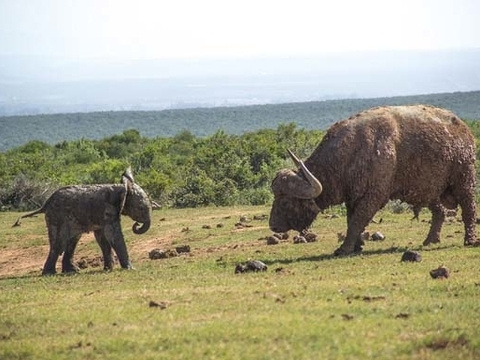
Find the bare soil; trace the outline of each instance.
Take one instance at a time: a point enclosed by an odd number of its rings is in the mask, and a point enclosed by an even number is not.
[[[10,249],[2,249],[0,252],[0,278],[37,274],[40,275],[49,250],[48,242],[48,238],[45,236],[45,245]],[[153,238],[137,241],[132,244],[128,244],[129,253],[134,263],[148,260],[148,251],[156,247],[166,246],[171,243],[171,239],[167,238]],[[75,253],[75,261],[81,260],[91,266],[96,263],[101,256],[101,251],[99,247],[95,247],[91,250],[90,242],[96,242],[92,233],[84,234],[80,240]],[[61,261],[61,256],[57,264],[57,271],[60,271]],[[103,267],[103,263],[98,265]]]
[[[219,235],[215,229],[223,227],[222,234],[226,232],[231,234],[249,232],[264,228],[268,233],[268,227],[264,219],[254,221],[246,226],[236,227],[232,224],[242,215],[241,210],[233,210],[228,216],[216,214],[183,218],[159,219],[161,231],[153,231],[151,235],[146,234],[139,237],[132,236],[128,228],[124,229],[124,234],[127,239],[127,246],[133,266],[138,266],[143,262],[150,261],[149,252],[153,249],[173,249],[177,246],[187,245],[181,242],[182,238],[188,239],[191,231],[195,232],[195,237],[198,241]],[[32,241],[39,238],[38,234],[15,235],[14,243],[0,249],[0,278],[40,275],[49,250],[48,239],[45,228],[45,233],[40,235],[44,241],[38,241],[32,246]],[[92,267],[103,268],[100,248],[96,244],[93,233],[87,233],[82,235],[75,252],[75,261],[81,269]],[[203,246],[197,247],[188,255],[182,256],[212,256],[212,253],[220,253],[227,252],[233,249],[240,250],[246,247],[255,246],[265,241],[259,240],[258,244],[246,243],[239,240],[216,246]],[[44,226],[43,217],[40,217],[30,223],[30,227]],[[61,255],[57,263],[57,271],[61,271]],[[211,224],[210,228],[202,228],[202,224]],[[11,220],[2,225],[10,227]],[[29,242],[28,246],[14,245]],[[224,222],[229,222],[227,226]],[[116,262],[115,267],[119,266]]]

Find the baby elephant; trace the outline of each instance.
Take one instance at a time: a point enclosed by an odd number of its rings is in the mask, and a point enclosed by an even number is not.
[[[62,273],[78,272],[78,268],[73,263],[73,257],[76,246],[82,234],[93,230],[97,242],[102,250],[105,270],[113,269],[112,247],[115,250],[122,268],[129,269],[131,265],[124,238],[121,230],[120,215],[127,215],[135,221],[132,229],[135,234],[143,234],[150,228],[152,208],[151,203],[147,195],[141,187],[134,183],[133,176],[129,167],[122,175],[122,184],[83,185],[63,187],[54,192],[47,200],[41,208],[19,217],[14,226],[20,225],[20,218],[30,217],[40,213],[44,213],[49,236],[50,248],[48,256],[43,268],[42,275],[56,274],[56,261],[63,252],[62,267]]]

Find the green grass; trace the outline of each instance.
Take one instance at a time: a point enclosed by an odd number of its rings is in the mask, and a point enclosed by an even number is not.
[[[331,219],[321,214],[312,228],[318,236],[318,243],[293,244],[292,239],[270,247],[261,238],[270,234],[267,221],[252,221],[250,228],[234,229],[240,215],[269,214],[267,207],[239,207],[156,211],[151,229],[147,234],[134,237],[130,230],[131,220],[123,219],[124,231],[136,270],[103,272],[100,267],[87,268],[76,276],[39,277],[46,252],[47,237],[43,217],[24,219],[21,228],[9,228],[18,214],[0,213],[0,263],[7,251],[25,250],[41,265],[0,277],[0,359],[424,359],[480,359],[480,276],[480,248],[463,248],[463,224],[455,221],[444,226],[442,244],[422,249],[421,244],[428,230],[428,222],[410,222],[411,214],[394,215],[386,211],[376,215],[384,221],[368,226],[371,232],[380,231],[387,236],[383,242],[367,242],[363,255],[340,258],[331,255],[338,245],[337,232],[345,232],[345,217]],[[191,254],[161,260],[148,260],[148,251],[156,247],[170,248],[180,244],[190,244]],[[263,273],[234,274],[235,264],[256,258],[268,264],[268,271]],[[99,256],[100,252],[93,241],[81,243],[75,258]],[[401,255],[406,248],[419,251],[424,259],[419,263],[401,263]],[[432,280],[429,271],[443,264],[451,270],[450,279]],[[13,267],[29,259],[20,256],[9,263]],[[421,220],[428,220],[428,213],[421,213]],[[162,306],[150,306],[151,301]]]

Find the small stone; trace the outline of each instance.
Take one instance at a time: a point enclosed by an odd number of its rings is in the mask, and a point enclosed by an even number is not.
[[[237,264],[235,268],[235,274],[242,273],[246,272],[246,268],[245,265],[239,264]]]
[[[188,245],[183,245],[175,247],[176,252],[180,254],[181,253],[189,253],[190,251],[191,250],[189,245],[187,244]]]
[[[308,243],[312,242],[316,242],[317,240],[317,235],[311,232],[307,232],[303,235],[304,237]]]
[[[417,252],[409,250],[406,250],[402,256],[401,261],[404,262],[421,262],[422,260],[421,254]]]
[[[385,235],[384,235],[380,232],[376,232],[372,234],[371,239],[374,241],[383,241],[385,239]]]
[[[267,236],[266,241],[268,246],[269,245],[275,245],[280,243],[278,242],[280,242],[278,238],[274,236]]]
[[[258,260],[249,260],[245,265],[241,264],[237,264],[235,268],[235,274],[249,272],[255,272],[266,271],[268,267],[267,266],[267,265],[262,262]]]
[[[158,249],[154,249],[149,252],[149,258],[152,260],[159,259],[165,257],[164,252],[163,250]]]
[[[305,237],[300,235],[296,235],[293,239],[293,243],[296,244],[308,243],[307,242],[307,241]]]
[[[152,300],[149,303],[149,307],[157,307],[163,310],[167,308],[167,303],[162,301],[163,302],[156,302]]]
[[[162,259],[173,257],[177,256],[178,254],[176,250],[175,249],[171,250],[171,249],[166,250],[158,249],[154,249],[149,252],[149,257],[151,260]]]
[[[370,237],[370,233],[366,231],[360,234],[360,241],[364,241],[362,242],[368,241]]]
[[[450,275],[450,270],[446,267],[442,265],[443,266],[440,266],[436,269],[430,271],[430,274],[433,279],[437,279],[437,278],[441,279],[445,279],[449,277]]]
[[[249,262],[248,260],[246,264],[247,270],[256,272],[261,271],[266,271],[267,269],[267,265],[262,262],[258,260],[250,260]]]
[[[274,233],[273,236],[276,237],[281,240],[287,240],[289,236],[289,234],[287,233]]]

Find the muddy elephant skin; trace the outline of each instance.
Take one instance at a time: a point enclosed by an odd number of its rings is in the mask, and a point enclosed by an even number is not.
[[[30,217],[40,213],[44,213],[47,227],[50,246],[49,254],[43,268],[42,275],[56,274],[56,263],[59,257],[63,252],[62,265],[62,273],[78,272],[78,268],[73,264],[73,257],[76,246],[82,234],[88,232],[93,231],[96,240],[102,251],[105,270],[111,270],[113,266],[112,247],[115,252],[122,268],[130,269],[131,265],[121,226],[121,215],[126,215],[135,221],[132,229],[135,234],[143,234],[150,228],[152,207],[148,196],[140,186],[134,183],[132,172],[128,168],[122,176],[122,184],[80,185],[63,187],[54,192],[47,200],[41,208],[20,217],[14,225],[19,226],[21,218]]]

